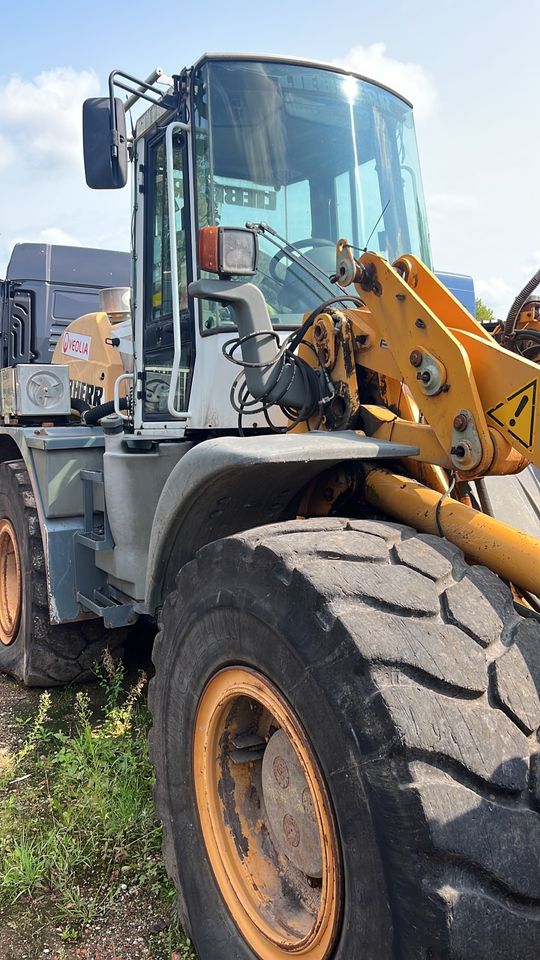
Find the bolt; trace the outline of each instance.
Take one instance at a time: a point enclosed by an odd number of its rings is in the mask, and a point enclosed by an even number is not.
[[[401,302],[405,300],[405,296],[403,293],[399,293],[397,294],[396,295],[396,299]]]
[[[458,459],[462,459],[466,454],[466,450],[464,446],[460,444],[452,447],[450,451],[451,455],[456,457]]]
[[[463,432],[467,429],[468,423],[468,416],[464,413],[460,413],[455,417],[453,425],[455,430],[459,432]]]
[[[306,814],[311,820],[316,821],[315,813],[312,796],[310,791],[307,787],[303,789],[302,798],[302,803],[304,810]]]
[[[289,785],[290,779],[288,767],[286,761],[280,756],[276,756],[273,763],[273,771],[275,779],[279,786],[283,789],[287,789]]]
[[[416,327],[420,329],[425,329],[426,325],[424,321],[420,318],[418,318],[415,322]]]
[[[414,350],[410,355],[409,359],[412,366],[415,367],[419,367],[422,362],[422,354],[419,350]]]
[[[431,380],[431,376],[430,372],[426,370],[426,371],[421,372],[417,373],[417,380],[422,381],[425,385],[429,384]]]
[[[283,829],[286,840],[292,847],[297,848],[300,843],[300,831],[296,822],[290,814],[286,814],[283,821]]]

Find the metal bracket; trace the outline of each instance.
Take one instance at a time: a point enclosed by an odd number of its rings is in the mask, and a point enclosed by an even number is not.
[[[133,604],[131,601],[123,602],[111,594],[95,588],[92,599],[79,592],[77,594],[77,599],[82,607],[102,618],[105,626],[109,629],[113,629],[133,623],[137,618],[133,609]]]
[[[110,550],[114,549],[114,542],[108,519],[105,504],[103,512],[103,527],[97,531],[94,526],[94,494],[93,489],[94,483],[104,485],[103,471],[80,470],[80,476],[83,486],[84,531],[75,533],[76,541],[95,551]]]
[[[454,467],[458,470],[467,471],[474,470],[480,462],[482,455],[482,445],[471,410],[461,409],[454,419],[454,428],[452,434],[452,444],[450,453]]]

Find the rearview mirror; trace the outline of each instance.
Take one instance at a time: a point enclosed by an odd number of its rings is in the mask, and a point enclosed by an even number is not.
[[[114,114],[111,118],[111,102],[108,97],[87,99],[83,105],[83,140],[85,175],[87,185],[94,189],[116,189],[125,186],[127,179],[127,166],[128,160],[127,151],[125,114],[123,102],[118,98],[113,99]]]

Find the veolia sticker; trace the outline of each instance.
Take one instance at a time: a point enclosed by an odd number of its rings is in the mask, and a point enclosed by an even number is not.
[[[89,360],[90,356],[91,340],[91,336],[76,333],[72,333],[65,331],[63,336],[62,347],[62,354],[68,356],[74,357],[81,360]]]

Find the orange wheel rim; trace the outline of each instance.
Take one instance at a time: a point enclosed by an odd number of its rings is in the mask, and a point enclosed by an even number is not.
[[[249,668],[232,667],[221,670],[208,682],[198,706],[193,744],[196,803],[208,858],[222,896],[239,931],[260,960],[300,957],[306,960],[327,960],[335,942],[341,916],[341,860],[331,803],[316,757],[303,729],[288,703],[267,679]]]
[[[0,522],[0,641],[5,645],[9,645],[16,637],[19,627],[22,604],[22,584],[20,559],[17,541],[14,529],[9,520],[3,518]]]

